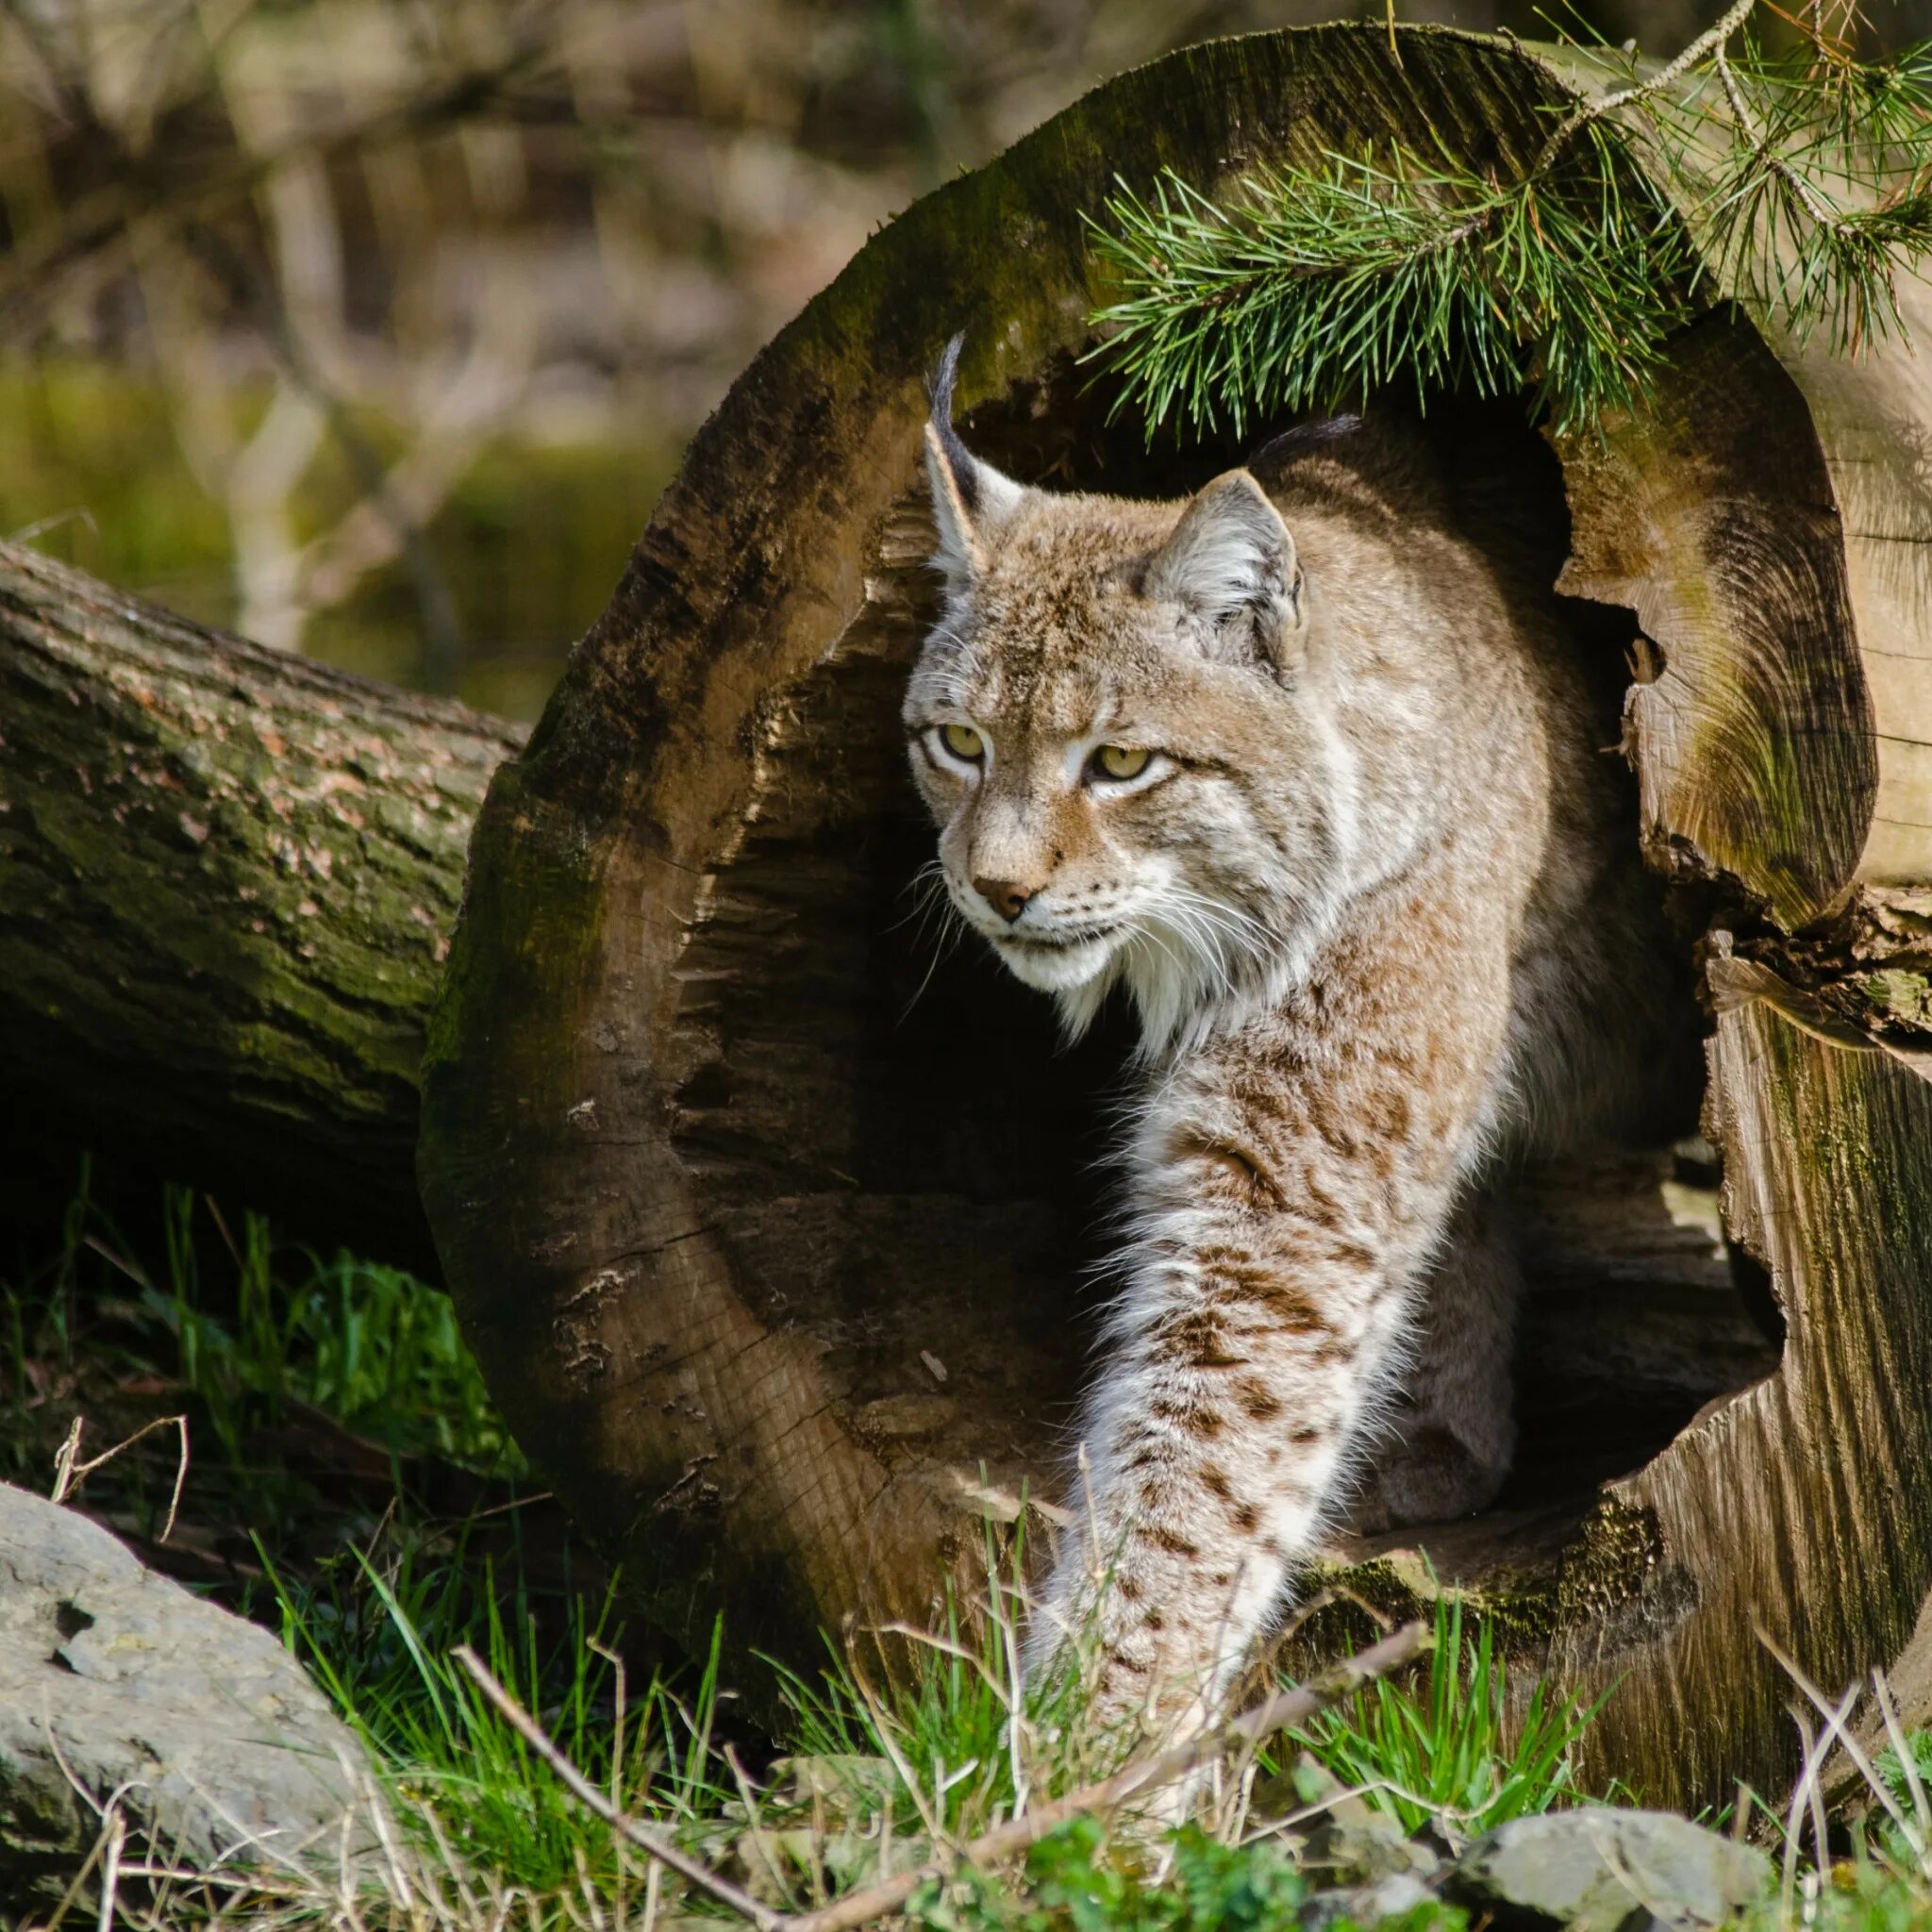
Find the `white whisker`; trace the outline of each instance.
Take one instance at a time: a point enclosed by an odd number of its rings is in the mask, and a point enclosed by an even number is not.
[[[914,916],[920,921],[913,941],[914,950],[926,946],[935,918],[940,922],[924,974],[900,1014],[898,1024],[903,1024],[924,996],[940,966],[956,951],[968,927],[952,900],[950,885],[942,861],[935,859],[923,866],[908,888],[918,891],[920,904],[888,931],[901,930]]]

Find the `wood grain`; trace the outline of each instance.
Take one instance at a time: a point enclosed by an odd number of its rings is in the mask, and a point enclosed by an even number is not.
[[[1141,190],[1166,164],[1209,193],[1253,165],[1422,134],[1483,168],[1526,158],[1562,92],[1553,71],[1512,44],[1419,29],[1392,61],[1381,30],[1333,27],[1210,44],[1118,79],[890,225],[753,365],[699,438],[525,753],[491,785],[430,1048],[421,1162],[425,1200],[466,1327],[525,1448],[610,1543],[656,1615],[696,1638],[722,1604],[737,1677],[756,1688],[755,1648],[809,1666],[821,1633],[932,1613],[948,1583],[971,1592],[988,1522],[1004,1537],[1055,1474],[1091,1332],[1095,1175],[1119,1041],[1059,1053],[1047,1011],[971,951],[932,958],[910,887],[931,846],[898,761],[897,692],[929,600],[917,467],[925,371],[947,336],[968,333],[962,398],[974,445],[1025,478],[1144,493],[1190,489],[1241,448],[1145,449],[1077,364],[1095,295],[1081,223],[1121,174]],[[1574,1382],[1522,1460],[1551,1482],[1501,1517],[1419,1540],[1441,1572],[1496,1583],[1489,1600],[1524,1657],[1621,1685],[1601,1756],[1654,1797],[1728,1798],[1730,1776],[1775,1777],[1787,1741],[1767,1678],[1737,1647],[1746,1606],[1802,1577],[1820,1668],[1874,1659],[1917,1611],[1918,1544],[1873,1562],[1867,1507],[1847,1496],[1882,1466],[1916,1476],[1932,1383],[1892,1374],[1877,1343],[1919,1271],[1920,1156],[1857,1140],[1919,1129],[1888,1060],[1844,1074],[1741,1008],[1724,1018],[1716,1060],[1735,1228],[1757,1245],[1794,1336],[1820,1333],[1819,1296],[1861,1302],[1859,1353],[1815,1374],[1752,1333],[1737,1300],[1657,1235],[1661,1177],[1596,1225],[1646,1257],[1586,1298],[1548,1261],[1544,1284],[1597,1327],[1532,1340]],[[1868,846],[1881,768],[1860,653],[1861,581],[1846,566],[1838,483],[1798,381],[1736,320],[1712,314],[1685,336],[1659,421],[1557,451],[1577,535],[1571,588],[1606,600],[1615,652],[1654,625],[1631,714],[1649,848],[1778,938],[1843,899]],[[1853,1189],[1861,1173],[1898,1181],[1872,1241],[1808,1246],[1816,1207],[1785,1221],[1753,1204]],[[1807,1136],[1798,1172],[1757,1144],[1756,1119]],[[1841,1402],[1891,1433],[1830,1440]],[[1604,1359],[1628,1377],[1621,1417]]]

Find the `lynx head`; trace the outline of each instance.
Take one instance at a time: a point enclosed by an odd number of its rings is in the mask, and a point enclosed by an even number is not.
[[[915,776],[940,827],[939,858],[952,904],[1022,981],[1058,995],[1070,1028],[1083,1028],[1115,983],[1133,993],[1148,1050],[1206,1030],[1297,970],[1338,896],[1349,826],[1350,758],[1331,720],[1317,596],[1276,507],[1245,469],[1224,473],[1183,504],[1055,493],[1023,486],[970,455],[950,422],[957,339],[938,371],[926,454],[946,604],[915,665],[903,711]]]

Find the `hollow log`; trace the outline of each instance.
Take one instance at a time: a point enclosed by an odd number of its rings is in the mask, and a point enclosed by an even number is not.
[[[516,726],[195,625],[18,546],[0,544],[0,1107],[15,1145],[58,1137],[279,1214],[289,1226],[430,1273],[435,1257],[412,1178],[419,1076],[427,1017],[460,891],[466,843],[491,772],[522,742]]]
[[[1095,1157],[1120,1042],[1059,1051],[1047,1007],[969,950],[933,957],[908,886],[931,848],[902,765],[895,712],[932,597],[919,457],[924,376],[947,336],[967,331],[962,396],[974,446],[1024,480],[1172,496],[1244,454],[1232,444],[1149,452],[1078,366],[1099,287],[1082,222],[1120,175],[1143,192],[1163,165],[1210,195],[1256,167],[1402,142],[1482,169],[1523,165],[1585,75],[1510,42],[1336,26],[1206,45],[1118,79],[895,222],[758,358],[699,437],[525,752],[491,783],[430,1045],[420,1163],[426,1205],[466,1328],[521,1440],[668,1622],[697,1632],[722,1602],[734,1652],[813,1661],[822,1627],[930,1615],[949,1576],[972,1591],[985,1526],[1054,1493],[1091,1326]],[[1438,1575],[1464,1582],[1517,1656],[1608,1702],[1588,1766],[1674,1805],[1728,1799],[1738,1776],[1772,1789],[1793,1764],[1783,1682],[1759,1627],[1832,1686],[1896,1654],[1932,1581],[1932,1098],[1922,1074],[1932,870],[1927,539],[1923,376],[1893,355],[1831,365],[1713,308],[1675,341],[1656,410],[1551,449],[1492,413],[1470,420],[1554,517],[1562,590],[1601,605],[1607,671],[1636,663],[1623,726],[1639,782],[1630,836],[1675,878],[1711,1003],[1706,1153],[1657,1142],[1523,1186],[1531,1268],[1518,1475],[1489,1516],[1333,1549],[1326,1561],[1392,1607]]]

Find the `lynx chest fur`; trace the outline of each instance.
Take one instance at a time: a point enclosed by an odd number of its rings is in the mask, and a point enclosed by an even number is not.
[[[1034,1620],[1036,1668],[1072,1646],[1093,1672],[1098,1713],[1191,1724],[1218,1709],[1323,1524],[1345,1514],[1366,1526],[1457,1515],[1492,1498],[1511,1457],[1509,1354],[1518,1276],[1487,1199],[1500,1164],[1592,1133],[1638,1101],[1657,986],[1656,917],[1618,809],[1617,780],[1548,585],[1515,580],[1462,532],[1411,429],[1358,424],[1306,438],[1272,466],[1226,473],[1182,504],[1051,493],[1018,484],[970,455],[950,425],[950,352],[928,431],[928,461],[947,601],[911,677],[903,713],[953,908],[1018,977],[1057,1001],[1069,1029],[1084,1028],[1110,994],[1131,1000],[1139,1020],[1141,1091],[1125,1141],[1127,1231],[1083,1424],[1085,1497]]]

